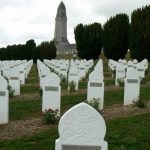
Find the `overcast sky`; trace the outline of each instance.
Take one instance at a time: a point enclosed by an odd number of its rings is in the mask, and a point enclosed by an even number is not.
[[[37,45],[44,41],[49,41],[53,39],[54,35],[55,15],[56,17],[57,8],[61,0],[0,0],[0,47],[15,44],[23,44],[30,39],[34,39]],[[132,11],[143,6],[150,4],[150,0],[63,0],[66,6],[68,22],[67,21],[68,29],[68,39],[70,43],[74,43],[74,28],[77,24],[81,23],[86,24],[88,23],[99,22],[103,24],[112,16],[116,15],[118,13],[126,13],[130,16]]]

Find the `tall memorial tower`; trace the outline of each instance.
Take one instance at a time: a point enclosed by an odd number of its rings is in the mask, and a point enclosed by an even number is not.
[[[69,44],[67,37],[67,20],[66,9],[65,5],[61,0],[61,2],[58,7],[56,16],[55,21],[55,26],[54,39],[58,54],[59,53],[64,53],[72,51],[76,46],[74,45],[76,44]]]

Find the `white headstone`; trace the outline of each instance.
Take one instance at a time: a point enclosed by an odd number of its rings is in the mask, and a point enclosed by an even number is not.
[[[137,64],[137,69],[140,79],[144,78],[145,76],[145,67],[143,62],[141,62]]]
[[[85,103],[81,103],[68,110],[61,118],[59,124],[59,133],[60,137],[55,142],[55,150],[108,150],[108,145],[106,141],[104,139],[106,132],[106,127],[105,122],[102,116],[92,107]]]
[[[20,80],[20,76],[18,71],[14,69],[11,69],[10,72],[9,84],[12,88],[14,91],[14,95],[20,95],[20,82],[21,84]]]
[[[116,73],[115,86],[119,86],[119,84],[118,80],[121,80],[121,82],[124,82],[125,74],[125,66],[123,64],[119,63],[118,64],[116,68]]]
[[[76,66],[72,66],[69,71],[68,78],[68,90],[70,90],[69,84],[73,81],[75,84],[75,90],[78,90],[79,77],[78,76],[78,68]]]
[[[21,85],[25,84],[25,73],[24,69],[25,71],[24,65],[21,65],[17,67],[18,72],[19,70],[20,77]]]
[[[79,80],[83,80],[81,79],[84,78],[86,75],[86,68],[84,63],[82,62],[79,67],[79,74],[78,72],[79,76]]]
[[[139,77],[138,72],[136,69],[132,68],[128,69],[130,70],[127,70],[125,81],[124,96],[124,105],[125,105],[133,104],[133,101],[135,101],[139,100],[140,86],[140,81]]]
[[[93,71],[89,76],[88,86],[87,93],[87,101],[89,101],[89,102],[95,99],[99,102],[99,109],[101,110],[103,109],[104,97],[104,89],[103,74],[102,76],[99,72]]]
[[[44,83],[43,89],[42,100],[42,111],[44,112],[46,110],[50,109],[50,108],[54,110],[58,109],[59,111],[59,115],[60,113],[60,109],[61,93],[60,80],[58,76],[54,73],[52,73],[48,76],[47,76],[45,80],[47,81],[45,82]]]
[[[8,84],[6,80],[7,79],[4,79],[1,75],[0,78],[0,85],[1,83],[0,88],[0,124],[4,124],[8,123],[9,119],[9,96],[8,91],[7,87],[8,89]]]

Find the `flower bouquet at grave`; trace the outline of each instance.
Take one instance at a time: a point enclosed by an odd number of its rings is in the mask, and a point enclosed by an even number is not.
[[[43,120],[44,124],[57,124],[59,120],[59,116],[58,113],[59,115],[59,110],[58,109],[54,110],[50,108],[50,109],[44,111],[46,112],[42,112]]]

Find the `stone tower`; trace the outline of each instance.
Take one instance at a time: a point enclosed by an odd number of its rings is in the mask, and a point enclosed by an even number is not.
[[[63,2],[62,1],[59,5],[57,10],[57,14],[55,20],[55,28],[54,39],[57,49],[61,51],[64,49],[62,48],[69,44],[67,37],[67,19],[66,12],[66,8]]]
[[[66,8],[63,2],[61,0],[61,2],[58,7],[57,12],[57,14],[55,20],[55,25],[54,40],[57,50],[57,53],[71,53],[75,51],[76,49],[76,44],[74,43],[75,44],[71,44],[68,42],[67,35],[67,21]]]

